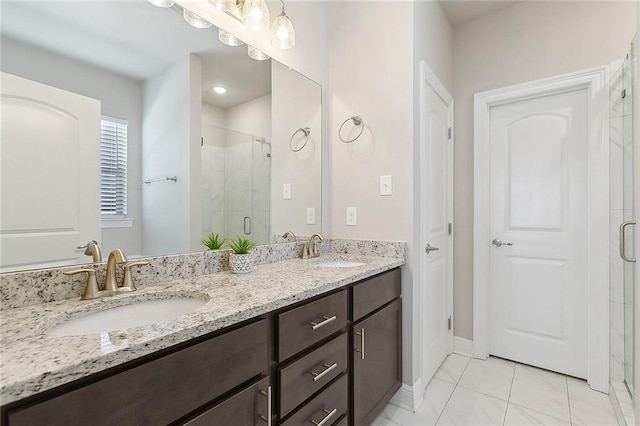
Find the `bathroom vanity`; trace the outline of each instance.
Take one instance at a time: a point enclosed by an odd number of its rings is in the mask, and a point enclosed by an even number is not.
[[[34,366],[37,374],[24,374],[21,391],[8,392],[3,382],[2,425],[46,425],[178,424],[193,425],[367,425],[375,418],[401,385],[401,322],[400,259],[370,258],[362,266],[343,268],[320,268],[317,261],[289,260],[261,266],[252,274],[239,276],[224,272],[176,282],[155,291],[155,298],[163,291],[183,295],[186,287],[212,297],[204,308],[168,324],[161,333],[152,326],[142,327],[139,335],[114,332],[100,337],[103,341],[93,362],[82,351],[83,344],[95,345],[97,336],[72,336],[55,339],[45,336],[40,339],[49,343],[68,344],[76,339],[78,348],[66,348],[67,359],[57,358],[56,350],[38,356],[52,363]],[[283,270],[281,282],[299,278],[292,286],[260,285],[261,277]],[[258,307],[247,300],[255,296],[264,300]],[[38,306],[15,310],[36,313]],[[178,343],[171,344],[178,335],[190,337]],[[73,356],[93,364],[88,366],[74,361]],[[77,301],[57,302],[62,307]],[[54,381],[47,381],[47,376],[61,376]],[[181,328],[190,328],[189,333],[181,334]],[[218,329],[197,335],[208,328]]]

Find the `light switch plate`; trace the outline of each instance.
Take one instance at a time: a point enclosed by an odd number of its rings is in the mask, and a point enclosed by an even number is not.
[[[356,226],[357,224],[357,208],[355,207],[347,207],[346,212],[346,225],[351,226]]]
[[[380,195],[385,196],[393,195],[392,194],[392,176],[390,175],[386,175],[384,176],[380,176]]]
[[[288,200],[291,199],[291,184],[287,183],[284,183],[282,189],[282,196],[284,200]]]
[[[314,225],[316,224],[315,209],[316,208],[309,207],[311,208],[307,208],[307,218],[306,223],[309,225]]]

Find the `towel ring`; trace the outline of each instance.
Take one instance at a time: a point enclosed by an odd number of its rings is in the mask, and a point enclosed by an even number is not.
[[[290,139],[290,150],[293,152],[297,152],[301,150],[305,147],[308,142],[311,131],[310,131],[309,127],[304,127],[306,128],[300,128],[295,131],[292,135]],[[296,149],[295,150],[292,146],[294,136],[300,132],[302,132],[306,138],[304,143],[300,148]]]
[[[362,134],[364,129],[364,122],[360,116],[351,116],[345,120],[342,124],[339,129],[339,137],[343,143],[351,143],[358,139]],[[360,131],[356,137],[350,140],[346,140],[342,137],[341,133],[344,126],[349,120],[353,121],[354,126],[361,126],[361,130]]]

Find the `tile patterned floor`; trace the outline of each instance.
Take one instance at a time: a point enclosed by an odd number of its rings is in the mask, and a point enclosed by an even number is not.
[[[591,390],[585,381],[494,357],[484,360],[471,359],[461,355],[453,354],[447,357],[427,387],[424,400],[416,413],[391,405],[387,406],[381,415],[373,422],[372,426],[480,425],[504,425],[613,426],[618,424],[608,395]]]

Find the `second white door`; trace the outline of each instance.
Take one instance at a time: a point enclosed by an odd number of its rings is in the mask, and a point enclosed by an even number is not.
[[[584,89],[528,99],[492,107],[490,111],[490,144],[491,148],[490,217],[491,238],[490,271],[490,333],[489,350],[491,354],[578,377],[587,378],[588,368],[587,298],[588,164],[588,91]]]

